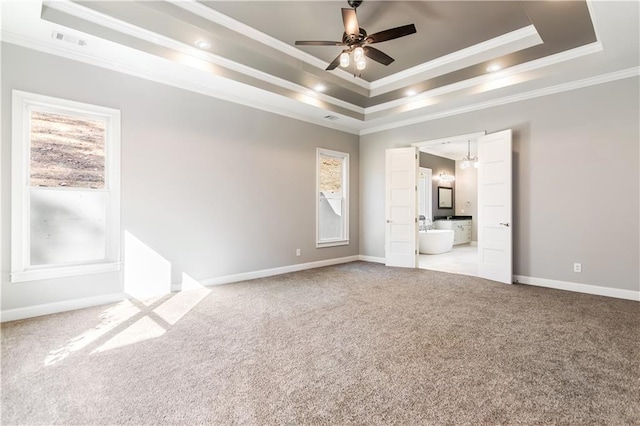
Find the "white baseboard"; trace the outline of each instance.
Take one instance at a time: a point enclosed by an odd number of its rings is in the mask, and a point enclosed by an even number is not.
[[[7,310],[0,312],[0,322],[12,321],[22,319],[57,313],[95,306],[118,302],[130,298],[126,293],[114,293],[105,295],[44,304],[21,308]],[[198,281],[204,286],[210,286],[230,283],[271,276],[287,273],[328,266],[352,262],[360,260],[359,255],[345,257],[292,265],[281,267],[206,279]],[[172,284],[171,291],[180,291],[181,284]]]
[[[225,284],[254,279],[268,277],[293,272],[340,264],[361,260],[359,255],[345,257],[325,260],[299,264],[290,265],[286,266],[243,273],[216,277],[200,280],[198,281],[204,286],[211,286]]]
[[[104,295],[43,304],[28,307],[5,310],[0,313],[0,322],[5,322],[46,315],[107,304],[118,302],[129,298],[125,293],[113,293]]]
[[[129,298],[124,292],[70,300],[7,310],[0,312],[0,322],[5,322],[74,310],[118,302]],[[202,285],[209,286],[225,284],[316,268],[358,261],[363,261],[385,264],[385,258],[359,255],[344,257],[287,266],[199,280]],[[583,284],[539,278],[517,275],[512,276],[516,283],[576,292],[610,297],[636,301],[640,301],[640,291],[626,290]]]
[[[576,292],[604,296],[636,301],[640,301],[640,291],[625,290],[599,286],[562,281],[539,278],[518,275],[514,275],[513,279],[515,283],[531,285],[536,286]]]
[[[361,255],[359,256],[359,260],[369,262],[379,263],[384,264],[386,263],[386,259],[383,257],[378,257]]]

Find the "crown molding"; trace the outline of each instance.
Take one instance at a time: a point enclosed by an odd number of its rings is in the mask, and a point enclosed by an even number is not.
[[[496,80],[521,74],[557,64],[584,56],[602,51],[603,48],[600,42],[596,42],[590,44],[528,62],[505,69],[495,73],[490,73],[427,91],[411,97],[399,99],[364,109],[365,116],[371,114],[381,112],[393,108],[420,102],[431,98],[485,84],[489,83]]]
[[[364,108],[321,93],[314,92],[308,88],[239,63],[209,52],[204,51],[193,46],[175,40],[154,32],[130,24],[68,0],[61,0],[52,2],[46,2],[46,7],[67,14],[148,42],[194,57],[276,86],[302,94],[311,96],[334,105],[364,115]]]
[[[186,78],[174,77],[179,74],[173,67],[181,66],[170,61],[156,56],[135,51],[140,59],[135,65],[125,62],[97,56],[65,46],[38,40],[9,32],[2,28],[0,35],[2,41],[45,53],[88,64],[182,89],[287,117],[344,132],[357,135],[360,121],[334,112],[329,114],[338,115],[343,120],[350,120],[352,125],[343,125],[334,121],[329,121],[321,118],[328,114],[327,110],[305,103],[307,107],[317,110],[318,119],[311,115],[300,112],[300,100],[295,100],[215,75],[210,76],[209,85],[200,84]],[[149,61],[162,61],[164,66],[155,67],[149,65]],[[313,96],[301,95],[308,97],[312,102]],[[139,55],[144,55],[143,61]],[[160,70],[154,73],[154,69]]]
[[[355,84],[370,91],[371,96],[380,95],[410,84],[440,75],[445,72],[433,72],[439,68],[452,67],[457,62],[464,62],[463,67],[490,59],[485,58],[474,60],[476,56],[489,53],[497,49],[507,49],[501,55],[537,45],[543,42],[534,25],[530,25],[511,32],[477,44],[453,53],[414,67],[371,82],[360,79],[353,79],[353,74],[338,67],[331,72],[351,84]],[[299,49],[204,5],[195,0],[169,0],[172,4],[196,15],[236,32],[241,35],[249,37],[255,41],[282,52],[315,67],[325,70],[328,63]]]
[[[429,114],[414,118],[405,120],[401,120],[388,124],[377,126],[368,127],[360,131],[360,135],[372,134],[443,118],[475,111],[550,95],[629,78],[640,77],[640,67],[633,67],[627,69],[578,80],[557,85],[491,100],[462,107]]]
[[[341,124],[321,118],[314,118],[302,113],[294,112],[297,108],[288,109],[276,106],[266,101],[258,101],[256,96],[244,96],[231,92],[243,86],[246,92],[249,86],[217,76],[211,76],[212,79],[224,80],[223,84],[228,90],[222,91],[210,86],[206,86],[169,75],[165,72],[159,73],[153,71],[154,67],[135,65],[94,56],[70,47],[42,41],[9,32],[4,29],[0,32],[2,41],[84,63],[97,66],[119,72],[228,101],[329,128],[353,134],[362,135],[371,134],[433,120],[529,99],[640,75],[638,67],[536,90],[484,102],[425,115],[414,118],[377,126],[372,122],[364,122],[331,112],[343,119],[350,119],[351,124]],[[582,56],[588,52],[601,50],[600,42],[590,45],[560,54],[568,59]],[[479,84],[476,80],[475,82],[463,82],[464,86],[440,88],[441,93],[457,90]],[[144,55],[176,65],[167,60],[148,54]],[[556,63],[546,57],[536,62]],[[371,114],[376,106],[365,110],[365,114]],[[252,87],[248,89],[253,93],[263,91]],[[319,109],[319,115],[326,115],[326,110]],[[284,98],[278,95],[268,94],[273,97]],[[299,101],[288,99],[298,105]],[[429,96],[435,96],[431,90]],[[417,101],[415,97],[410,102]]]
[[[600,51],[603,46],[598,42],[518,65],[496,73],[486,74],[421,93],[410,98],[403,98],[366,108],[314,91],[308,88],[214,54],[174,40],[151,31],[137,27],[68,0],[60,0],[46,3],[48,7],[151,43],[203,60],[257,80],[294,92],[301,96],[317,100],[354,112],[365,117],[399,107],[424,104],[426,100],[479,85],[486,84],[498,79],[534,70]],[[426,72],[496,48],[507,46],[513,43],[537,44],[541,40],[535,26],[531,25],[509,33],[382,79],[365,85],[370,88],[389,90],[393,89],[391,85]],[[289,45],[237,21],[194,0],[179,1],[171,0],[174,5],[230,29],[251,37],[259,42],[289,54],[304,53]],[[324,62],[305,53],[310,58],[314,58],[324,66]],[[347,73],[352,82],[352,76]]]
[[[204,5],[195,0],[169,0],[172,4],[183,9],[240,34],[248,37],[260,43],[280,51],[317,68],[324,69],[330,64],[293,46],[283,42],[271,36]],[[370,86],[369,82],[359,79],[353,79],[353,74],[338,68],[333,73],[349,83],[357,85],[370,91]]]
[[[416,78],[420,81],[436,77],[452,70],[452,68],[456,70],[495,58],[494,50],[503,49],[497,56],[506,54],[544,43],[534,25],[525,27],[463,49],[383,78],[370,82],[371,96],[375,96],[383,94],[409,84],[413,84]],[[477,57],[491,53],[491,57]]]
[[[276,89],[273,93],[265,86],[247,84],[165,58],[93,36],[88,37],[89,45],[84,47],[60,43],[48,37],[57,24],[41,20],[36,32],[22,32],[20,21],[24,17],[18,16],[8,20],[0,32],[3,41],[62,57],[198,93],[340,131],[358,135],[364,135],[477,110],[630,77],[638,75],[638,67],[588,78],[465,106],[430,113],[428,109],[436,104],[434,97],[458,91],[471,90],[480,85],[489,84],[498,79],[523,73],[602,51],[602,43],[597,42],[509,68],[500,72],[485,75],[436,89],[411,97],[363,109],[347,102],[342,105],[343,113],[332,111],[328,105],[336,105],[331,97],[285,81],[278,85],[272,81],[265,81],[273,87],[285,88],[289,93]],[[183,43],[172,41],[171,49],[181,48],[193,58],[201,58],[203,51]],[[361,117],[346,116],[347,110],[361,112]],[[322,118],[328,114],[338,116],[340,120],[330,121]],[[99,15],[101,24],[104,16],[96,11],[93,20]],[[372,114],[385,112],[384,116],[373,117]],[[150,37],[157,34],[148,31],[144,36]],[[63,8],[72,2],[62,0]],[[35,9],[29,11],[29,16],[36,13]],[[412,103],[416,103],[413,109],[409,109]],[[397,107],[397,111],[386,111]]]

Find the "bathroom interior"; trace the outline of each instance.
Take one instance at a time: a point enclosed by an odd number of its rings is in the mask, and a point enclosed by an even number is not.
[[[420,148],[418,200],[419,226],[419,268],[468,275],[478,276],[477,225],[477,145],[475,140],[442,142],[437,145]]]

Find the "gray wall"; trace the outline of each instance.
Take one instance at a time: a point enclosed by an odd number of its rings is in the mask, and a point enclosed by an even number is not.
[[[11,90],[16,89],[119,109],[122,115],[122,227],[171,264],[171,281],[180,283],[182,272],[197,280],[358,254],[358,206],[359,148],[357,136],[295,120],[8,44],[2,44],[2,310],[123,291],[120,274],[100,274],[82,277],[22,283],[9,283],[10,255],[10,224]],[[315,249],[315,147],[322,147],[350,153],[350,246]],[[300,248],[303,255],[295,257],[295,249]]]
[[[632,78],[423,123],[364,136],[360,139],[361,209],[360,255],[384,257],[384,173],[385,149],[406,146],[416,142],[485,130],[490,133],[513,128],[514,273],[519,275],[629,290],[639,290],[640,181],[639,172],[639,78]],[[583,273],[573,273],[573,262],[582,262]]]
[[[432,170],[432,216],[450,216],[455,214],[455,182],[441,182],[436,178],[442,173],[444,173],[455,176],[456,172],[455,165],[455,161],[442,157],[420,152],[419,159],[419,163],[420,167],[428,168]],[[454,188],[454,192],[453,209],[440,209],[438,203],[438,186]],[[433,217],[429,218],[433,221]]]

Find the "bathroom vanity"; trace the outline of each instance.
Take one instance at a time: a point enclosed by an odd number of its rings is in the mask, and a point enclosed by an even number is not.
[[[434,225],[436,229],[454,230],[454,239],[453,243],[454,245],[470,243],[472,240],[472,216],[434,216]]]

